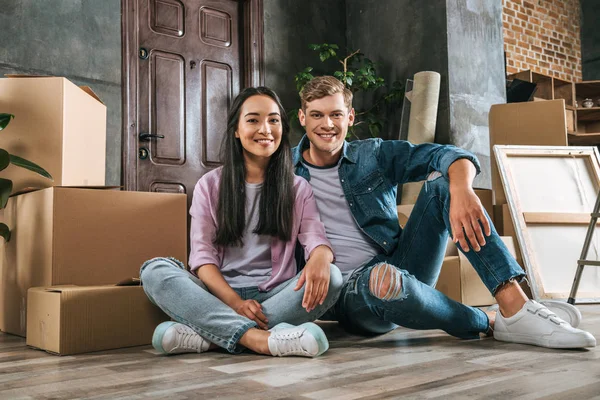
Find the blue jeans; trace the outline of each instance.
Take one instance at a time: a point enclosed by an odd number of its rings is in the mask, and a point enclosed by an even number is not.
[[[413,329],[441,329],[454,336],[465,339],[478,338],[480,333],[488,331],[489,323],[486,313],[478,309],[456,302],[434,288],[440,272],[451,227],[449,220],[450,195],[448,180],[442,176],[425,183],[418,198],[408,221],[402,232],[397,249],[390,256],[378,255],[364,267],[354,272],[344,286],[339,301],[322,319],[338,320],[349,331],[364,334],[379,334],[395,329],[398,325]],[[523,277],[524,272],[514,259],[498,235],[490,219],[486,214],[492,228],[492,235],[486,238],[486,245],[477,253],[472,248],[465,255],[493,295],[502,283]],[[369,284],[372,270],[382,263],[390,264],[398,270],[401,277],[401,291],[391,299],[381,299],[372,293]]]
[[[172,258],[156,258],[145,262],[141,268],[140,275],[144,290],[150,300],[174,320],[188,326],[209,341],[233,353],[241,352],[243,348],[237,344],[241,337],[250,329],[258,326],[256,322],[238,314],[231,308],[209,292],[207,288],[198,277],[190,273],[180,261]],[[233,288],[243,300],[254,299],[261,304],[270,329],[282,321],[295,325],[316,320],[337,301],[343,285],[342,272],[334,265],[330,265],[330,288],[324,302],[309,313],[301,307],[305,286],[297,291],[293,290],[297,283],[299,275],[284,282],[267,292],[260,292],[257,287]]]

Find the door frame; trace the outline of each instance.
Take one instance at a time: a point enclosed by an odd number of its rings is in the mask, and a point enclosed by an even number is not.
[[[122,41],[122,147],[121,183],[125,190],[136,191],[137,187],[138,130],[136,124],[137,119],[138,95],[136,82],[138,81],[137,64],[137,53],[133,48],[138,41],[138,29],[132,30],[132,35],[128,35],[132,28],[137,26],[137,4],[139,0],[121,0],[122,19],[121,31]],[[257,86],[264,86],[264,31],[263,0],[237,0],[243,3],[243,39],[244,59],[242,64],[244,69],[242,87]]]

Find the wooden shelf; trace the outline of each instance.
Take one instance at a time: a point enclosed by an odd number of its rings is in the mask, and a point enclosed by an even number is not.
[[[600,133],[573,134],[569,133],[568,136],[568,141],[569,145],[576,146],[596,146],[600,145]]]
[[[577,108],[577,120],[580,121],[596,121],[600,120],[600,107],[584,108],[579,107],[581,108]]]

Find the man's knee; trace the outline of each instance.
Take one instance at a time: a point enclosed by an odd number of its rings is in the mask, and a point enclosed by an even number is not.
[[[373,268],[370,273],[369,282],[369,290],[372,295],[382,300],[389,301],[400,299],[402,292],[402,272],[390,264],[382,263]]]

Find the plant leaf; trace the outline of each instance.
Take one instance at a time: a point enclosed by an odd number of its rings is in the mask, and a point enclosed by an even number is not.
[[[47,178],[53,180],[52,176],[44,169],[38,165],[32,162],[20,157],[10,154],[10,162],[14,165],[27,169]]]
[[[11,233],[9,228],[6,224],[2,223],[0,223],[0,236],[1,236],[6,240],[4,241],[9,242],[11,237]]]
[[[11,180],[0,178],[0,208],[5,208],[11,193],[12,192],[13,184]]]
[[[11,119],[11,118],[15,118],[13,114],[0,113],[0,131],[4,129],[9,123]]]
[[[0,149],[0,171],[5,169],[6,168],[7,168],[10,163],[10,155],[6,150],[2,149]]]

